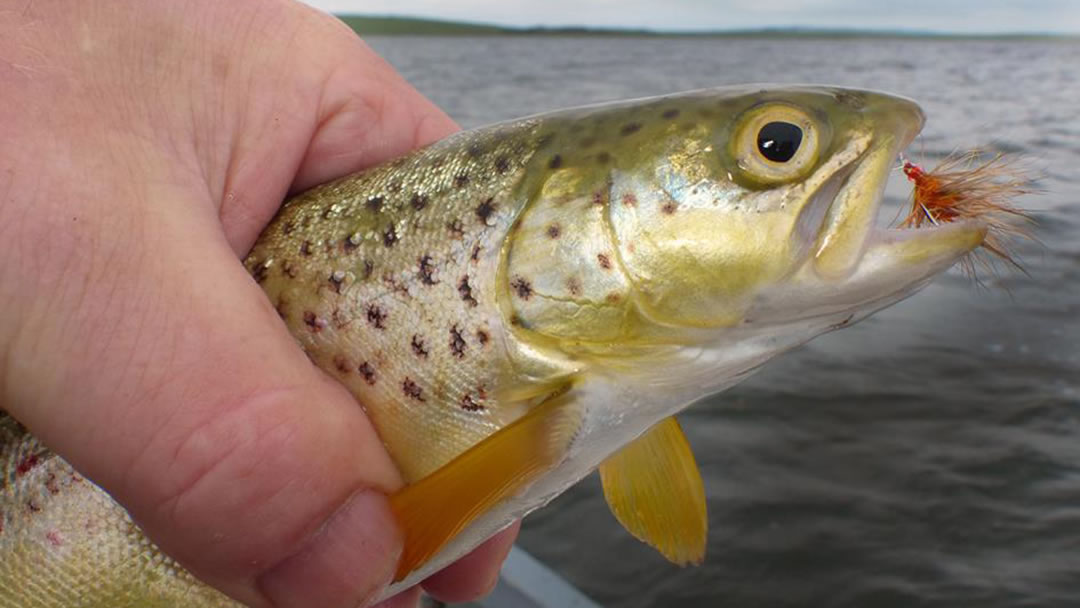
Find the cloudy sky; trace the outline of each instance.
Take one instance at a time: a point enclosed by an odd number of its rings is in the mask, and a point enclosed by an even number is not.
[[[303,0],[329,12],[376,15],[397,15],[449,19],[522,26],[544,25],[548,26],[583,25],[598,27],[641,27],[655,29],[722,29],[784,26],[927,30],[961,32],[1041,32],[1080,33],[1080,0],[487,0]]]

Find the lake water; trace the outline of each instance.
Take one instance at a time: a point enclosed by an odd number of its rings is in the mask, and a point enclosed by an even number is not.
[[[977,287],[957,272],[945,276],[918,295],[852,328],[823,337],[775,361],[741,386],[692,407],[681,418],[700,464],[709,500],[710,534],[706,564],[680,570],[626,534],[608,513],[596,478],[587,480],[526,521],[520,544],[607,607],[953,607],[1080,606],[1080,43],[1030,41],[827,40],[522,37],[449,38],[373,37],[367,40],[421,90],[466,127],[572,105],[746,82],[823,83],[888,90],[921,101],[930,121],[910,152],[930,164],[953,150],[975,146],[1026,154],[1041,171],[1044,194],[1021,201],[1037,218],[1040,243],[1019,247],[1030,277],[1015,272]],[[909,191],[898,172],[890,185],[883,217],[891,218]]]

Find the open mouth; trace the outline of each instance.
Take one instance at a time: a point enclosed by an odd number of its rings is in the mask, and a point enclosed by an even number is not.
[[[982,244],[987,229],[983,222],[969,219],[946,223],[929,223],[920,227],[898,227],[884,228],[876,226],[886,183],[895,170],[900,152],[907,147],[921,129],[921,121],[899,122],[891,131],[875,136],[875,141],[845,170],[836,174],[835,194],[826,212],[814,246],[811,263],[816,274],[822,278],[835,280],[860,274],[863,266],[872,261],[880,273],[885,269],[879,265],[887,260],[898,266],[921,267],[919,275],[929,272],[935,274]],[[828,187],[822,186],[822,195],[831,194]]]

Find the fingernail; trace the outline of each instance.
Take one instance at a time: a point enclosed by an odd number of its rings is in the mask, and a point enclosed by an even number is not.
[[[325,525],[310,538],[300,550],[259,576],[257,583],[259,589],[275,608],[346,607],[365,605],[376,598],[391,580],[401,551],[401,539],[385,495],[365,490],[355,494],[329,518]]]

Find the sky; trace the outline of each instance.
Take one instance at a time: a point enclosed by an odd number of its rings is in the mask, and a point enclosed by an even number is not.
[[[480,0],[302,0],[326,11],[342,14],[392,15],[457,20],[515,26],[573,26],[647,28],[661,30],[702,30],[774,27],[811,27],[933,31],[971,33],[1038,32],[1080,34],[1080,0]]]

